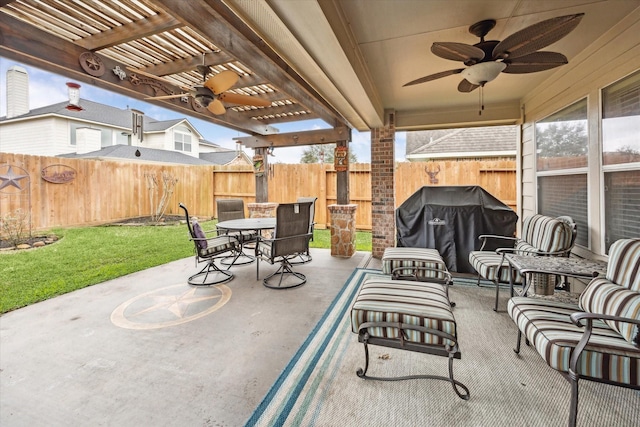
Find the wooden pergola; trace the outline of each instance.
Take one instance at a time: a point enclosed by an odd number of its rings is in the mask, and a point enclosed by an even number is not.
[[[0,55],[30,65],[105,89],[138,99],[251,135],[236,139],[267,160],[267,148],[333,143],[346,147],[351,138],[351,129],[344,119],[267,44],[223,2],[215,0],[178,1],[174,0],[82,0],[70,2],[39,0],[35,2],[0,1]],[[267,100],[271,105],[263,107],[223,103],[226,108],[225,114],[214,115],[191,95],[167,99],[147,99],[153,97],[179,94],[203,84],[202,65],[207,66],[209,77],[230,69],[239,75],[238,81],[228,92]],[[277,124],[320,118],[330,125],[331,129],[279,134]],[[347,171],[338,173],[338,204],[349,204]],[[259,173],[256,177],[256,201],[268,202],[267,176]]]

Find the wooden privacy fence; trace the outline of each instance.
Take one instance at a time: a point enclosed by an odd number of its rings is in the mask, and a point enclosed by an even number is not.
[[[14,176],[28,175],[28,178],[14,179],[22,188],[6,184],[0,191],[0,218],[17,210],[30,211],[32,229],[39,230],[60,227],[103,224],[125,219],[151,215],[152,208],[145,174],[155,174],[160,182],[162,173],[167,173],[178,180],[166,212],[170,215],[182,215],[177,203],[184,202],[191,214],[203,217],[217,217],[216,199],[242,198],[246,204],[255,201],[255,176],[251,166],[197,166],[106,160],[75,159],[0,153],[0,174],[6,175],[7,168],[11,165]],[[514,160],[497,160],[492,161],[444,161],[424,163],[398,163],[395,171],[396,193],[396,206],[400,204],[423,185],[480,185],[515,210],[516,189]],[[293,202],[299,197],[316,196],[316,221],[318,228],[328,228],[330,220],[327,206],[337,202],[336,173],[330,164],[273,164],[267,169],[270,202],[280,203]],[[351,164],[349,173],[350,203],[357,204],[356,227],[362,230],[371,230],[371,186],[369,164]],[[63,183],[52,183],[42,178],[44,170],[48,170],[75,171],[73,180]],[[432,177],[437,180],[437,184],[431,181]]]

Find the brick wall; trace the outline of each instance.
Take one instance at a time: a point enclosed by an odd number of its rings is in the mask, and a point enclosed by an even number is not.
[[[394,177],[395,165],[395,111],[385,111],[385,125],[381,128],[371,129],[371,165],[372,231],[372,255],[376,258],[381,258],[385,248],[395,246],[395,181]]]

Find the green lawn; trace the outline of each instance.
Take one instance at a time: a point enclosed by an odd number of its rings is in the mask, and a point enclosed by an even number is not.
[[[10,251],[0,253],[0,314],[59,295],[145,269],[193,255],[193,243],[187,239],[186,225],[171,225],[173,226],[101,227],[91,227],[53,230],[61,239],[54,244],[41,248],[22,251]],[[315,230],[311,248],[330,248],[330,230]],[[358,231],[356,245],[358,251],[371,251],[371,233]],[[214,222],[202,224],[205,230],[213,228]]]

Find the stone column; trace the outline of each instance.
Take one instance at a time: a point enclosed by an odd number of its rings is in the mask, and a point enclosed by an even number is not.
[[[249,213],[249,218],[261,218],[276,217],[276,209],[279,203],[266,202],[268,203],[248,203],[247,206]]]
[[[371,186],[372,208],[372,255],[376,258],[382,258],[385,248],[395,246],[395,157],[394,153],[395,143],[395,111],[385,111],[385,123],[383,128],[376,128],[371,130]]]
[[[342,205],[334,204],[328,206],[330,217],[331,243],[331,255],[341,257],[350,257],[354,255],[356,251],[356,221],[355,217],[357,205],[353,204]]]

